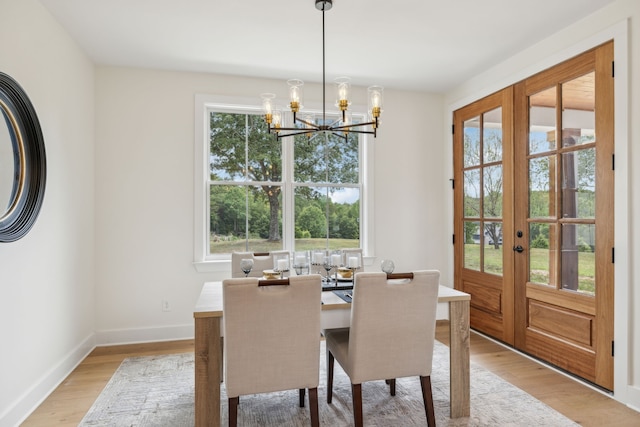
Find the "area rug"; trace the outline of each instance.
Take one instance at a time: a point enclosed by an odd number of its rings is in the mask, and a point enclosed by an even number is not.
[[[131,426],[177,427],[194,425],[194,353],[138,357],[125,359],[79,425],[83,427],[106,426],[112,427]],[[508,383],[478,365],[471,363],[471,417],[449,419],[449,348],[436,341],[431,379],[437,426],[578,426],[574,422],[520,389]],[[418,378],[405,378],[397,380],[396,397],[391,397],[383,380],[363,384],[363,409],[365,426],[379,427],[416,426],[427,425]],[[308,406],[299,409],[297,390],[241,397],[238,415],[239,426],[310,426]],[[334,376],[334,392],[332,404],[326,404],[326,386],[324,342],[322,342],[320,387],[318,391],[321,426],[353,426],[350,382],[336,362]],[[222,426],[227,425],[227,405],[224,384],[221,389],[223,401],[221,406]]]

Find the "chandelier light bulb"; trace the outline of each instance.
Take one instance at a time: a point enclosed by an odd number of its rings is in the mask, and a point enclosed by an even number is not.
[[[291,79],[286,82],[289,86],[290,106],[292,112],[296,113],[302,108],[303,96],[303,89],[304,81],[297,79]]]
[[[373,118],[378,118],[382,110],[383,100],[383,90],[384,90],[382,86],[371,86],[368,88],[369,100],[369,110]]]
[[[341,111],[346,111],[350,103],[348,99],[350,90],[350,78],[346,77],[337,77],[335,81],[337,88],[337,100],[336,104]]]
[[[262,107],[263,113],[265,117],[265,121],[269,124],[271,124],[273,119],[272,114],[273,116],[273,110],[275,106],[274,104],[275,100],[275,94],[271,93],[264,93],[261,95],[262,103]]]

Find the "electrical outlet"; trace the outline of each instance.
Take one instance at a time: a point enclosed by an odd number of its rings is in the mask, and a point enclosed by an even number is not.
[[[162,300],[162,311],[167,312],[171,311],[170,305],[168,300]]]

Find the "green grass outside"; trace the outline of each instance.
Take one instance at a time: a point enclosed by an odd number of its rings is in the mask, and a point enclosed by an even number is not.
[[[578,282],[579,292],[591,294],[595,294],[595,254],[592,252],[579,252],[578,261],[578,267],[579,275]],[[549,253],[548,249],[530,248],[530,281],[538,283],[545,284],[549,284]],[[502,246],[498,249],[488,245],[484,251],[484,261],[485,267],[484,271],[488,273],[501,275],[503,270],[502,263]],[[480,270],[480,246],[477,244],[465,244],[465,267],[474,270]]]
[[[247,248],[245,240],[227,241],[212,241],[210,243],[210,254],[221,253],[242,252],[247,250]],[[248,246],[250,252],[266,252],[282,250],[282,241],[275,242],[261,239],[249,239]],[[325,249],[327,245],[327,239],[295,239],[295,248],[299,251],[317,249]],[[335,250],[345,248],[358,248],[360,244],[358,239],[329,239],[329,250]]]

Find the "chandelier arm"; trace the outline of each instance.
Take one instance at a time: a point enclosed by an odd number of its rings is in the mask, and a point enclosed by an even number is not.
[[[346,130],[342,130],[339,132],[350,134],[350,133],[359,134],[366,134],[375,135],[375,131],[368,131],[356,130],[348,129]]]
[[[276,135],[278,139],[286,137],[297,136],[297,135],[314,134],[319,132],[315,130],[301,130],[297,129],[296,128],[297,132],[292,132],[284,134],[278,133]],[[293,129],[287,129],[279,128],[282,130],[288,131]]]
[[[357,127],[363,127],[368,125],[372,125],[376,124],[375,120],[370,122],[362,123],[350,124],[339,126],[331,126],[332,131],[333,130],[338,129],[347,129]]]
[[[319,129],[319,126],[314,123],[298,118],[296,118],[296,122],[304,124],[308,126],[310,126],[314,129]]]
[[[333,135],[344,140],[345,144],[347,141],[347,135],[343,132],[332,132]]]

